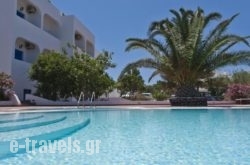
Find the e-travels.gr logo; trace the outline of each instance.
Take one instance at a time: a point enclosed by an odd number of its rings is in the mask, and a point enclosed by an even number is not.
[[[84,154],[91,155],[99,153],[100,146],[101,142],[101,140],[88,140],[85,142],[84,149],[81,143],[83,141],[76,140],[72,140],[72,138],[70,137],[66,139],[68,140],[53,140],[55,141],[47,140],[31,140],[28,138],[25,139],[25,144],[19,144],[17,140],[11,140],[10,143],[10,152],[13,153],[18,153],[19,149],[26,149],[26,153],[37,153],[35,152],[44,153],[57,153],[55,152],[64,153],[80,153]]]

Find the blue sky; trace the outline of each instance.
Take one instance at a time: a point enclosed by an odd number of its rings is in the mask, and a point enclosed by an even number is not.
[[[181,7],[188,9],[197,9],[198,6],[204,9],[205,13],[218,12],[222,14],[224,19],[228,18],[237,13],[241,13],[233,22],[228,30],[229,33],[234,33],[245,36],[250,34],[250,9],[249,11],[250,1],[246,0],[241,0],[237,1],[233,0],[159,0],[156,1],[152,0],[70,0],[52,0],[52,2],[59,10],[68,15],[75,15],[86,26],[94,33],[96,42],[96,48],[100,51],[104,49],[114,53],[113,60],[117,65],[116,69],[109,70],[110,75],[116,80],[123,68],[129,63],[149,55],[142,51],[137,51],[125,52],[126,44],[125,40],[131,37],[142,38],[146,37],[147,30],[151,22],[154,21],[172,17],[169,11],[171,9],[177,10]],[[143,69],[141,73],[146,83],[151,71]],[[230,71],[238,68],[227,68],[220,71]],[[157,79],[156,79],[150,83],[154,83]]]

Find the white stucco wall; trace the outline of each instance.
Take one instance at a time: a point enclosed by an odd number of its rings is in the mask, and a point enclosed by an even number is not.
[[[0,72],[4,72],[8,74],[12,73],[11,72],[11,62],[12,56],[11,56],[13,49],[13,41],[14,21],[15,13],[9,11],[15,11],[16,6],[15,1],[15,0],[5,0],[0,2],[1,3],[0,8],[0,12],[3,14],[0,14],[0,23],[1,21],[0,28]]]
[[[15,82],[14,89],[22,101],[23,95],[23,89],[30,89],[35,93],[34,83],[31,82],[28,77],[28,71],[31,65],[31,63],[35,61],[40,53],[44,50],[53,50],[60,51],[64,48],[66,48],[67,43],[74,45],[75,43],[75,32],[77,31],[83,35],[85,39],[89,41],[94,45],[94,36],[78,19],[73,16],[65,16],[51,3],[47,0],[2,0],[0,3],[0,44],[0,72],[4,72],[8,74],[11,74]],[[22,51],[24,55],[23,61],[15,59],[15,49]],[[33,15],[28,13],[26,9],[28,4],[35,5],[36,11]],[[34,50],[27,51],[24,46],[26,42],[31,43],[35,46]],[[18,9],[21,13],[25,14],[25,18],[20,18],[16,13]],[[73,50],[69,48],[67,53],[73,54]],[[18,45],[21,40],[23,44]],[[86,47],[86,41],[84,46]]]

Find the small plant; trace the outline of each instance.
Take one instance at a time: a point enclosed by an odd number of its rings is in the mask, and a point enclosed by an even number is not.
[[[12,79],[11,76],[3,72],[1,72],[0,75],[0,100],[6,100],[8,99],[6,95],[5,96],[5,91],[12,88],[14,84]]]
[[[233,84],[229,86],[227,90],[225,95],[226,97],[231,99],[232,100],[238,99],[241,98],[245,98],[250,97],[250,85],[237,84]]]
[[[162,101],[166,99],[167,97],[166,93],[162,92],[155,92],[153,95],[154,98],[158,101]]]

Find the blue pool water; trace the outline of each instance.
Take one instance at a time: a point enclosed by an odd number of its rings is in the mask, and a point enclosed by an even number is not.
[[[28,137],[45,137],[43,136],[54,138],[55,134],[52,136],[50,134],[57,131],[56,137],[63,135],[61,138],[66,140],[69,136],[74,140],[81,140],[80,149],[86,149],[86,140],[101,140],[98,154],[87,155],[86,153],[62,153],[58,152],[52,153],[27,153],[4,157],[0,160],[0,164],[11,164],[20,165],[25,163],[27,165],[51,165],[55,164],[108,165],[116,164],[123,165],[184,165],[197,165],[195,164],[207,165],[250,164],[250,110],[239,109],[235,110],[228,109],[222,110],[191,109],[181,110],[118,110],[111,110],[78,111],[39,113],[32,113],[5,115],[0,115],[0,121],[13,121],[0,124],[0,127],[8,127],[39,123],[43,123],[66,117],[66,119],[52,124],[6,132],[0,132],[0,144],[3,144],[12,139],[22,139]],[[70,133],[64,132],[79,124],[90,119],[90,123]],[[6,147],[1,146],[1,151],[7,150]],[[13,119],[24,119],[15,122]],[[35,120],[30,119],[35,118]]]

